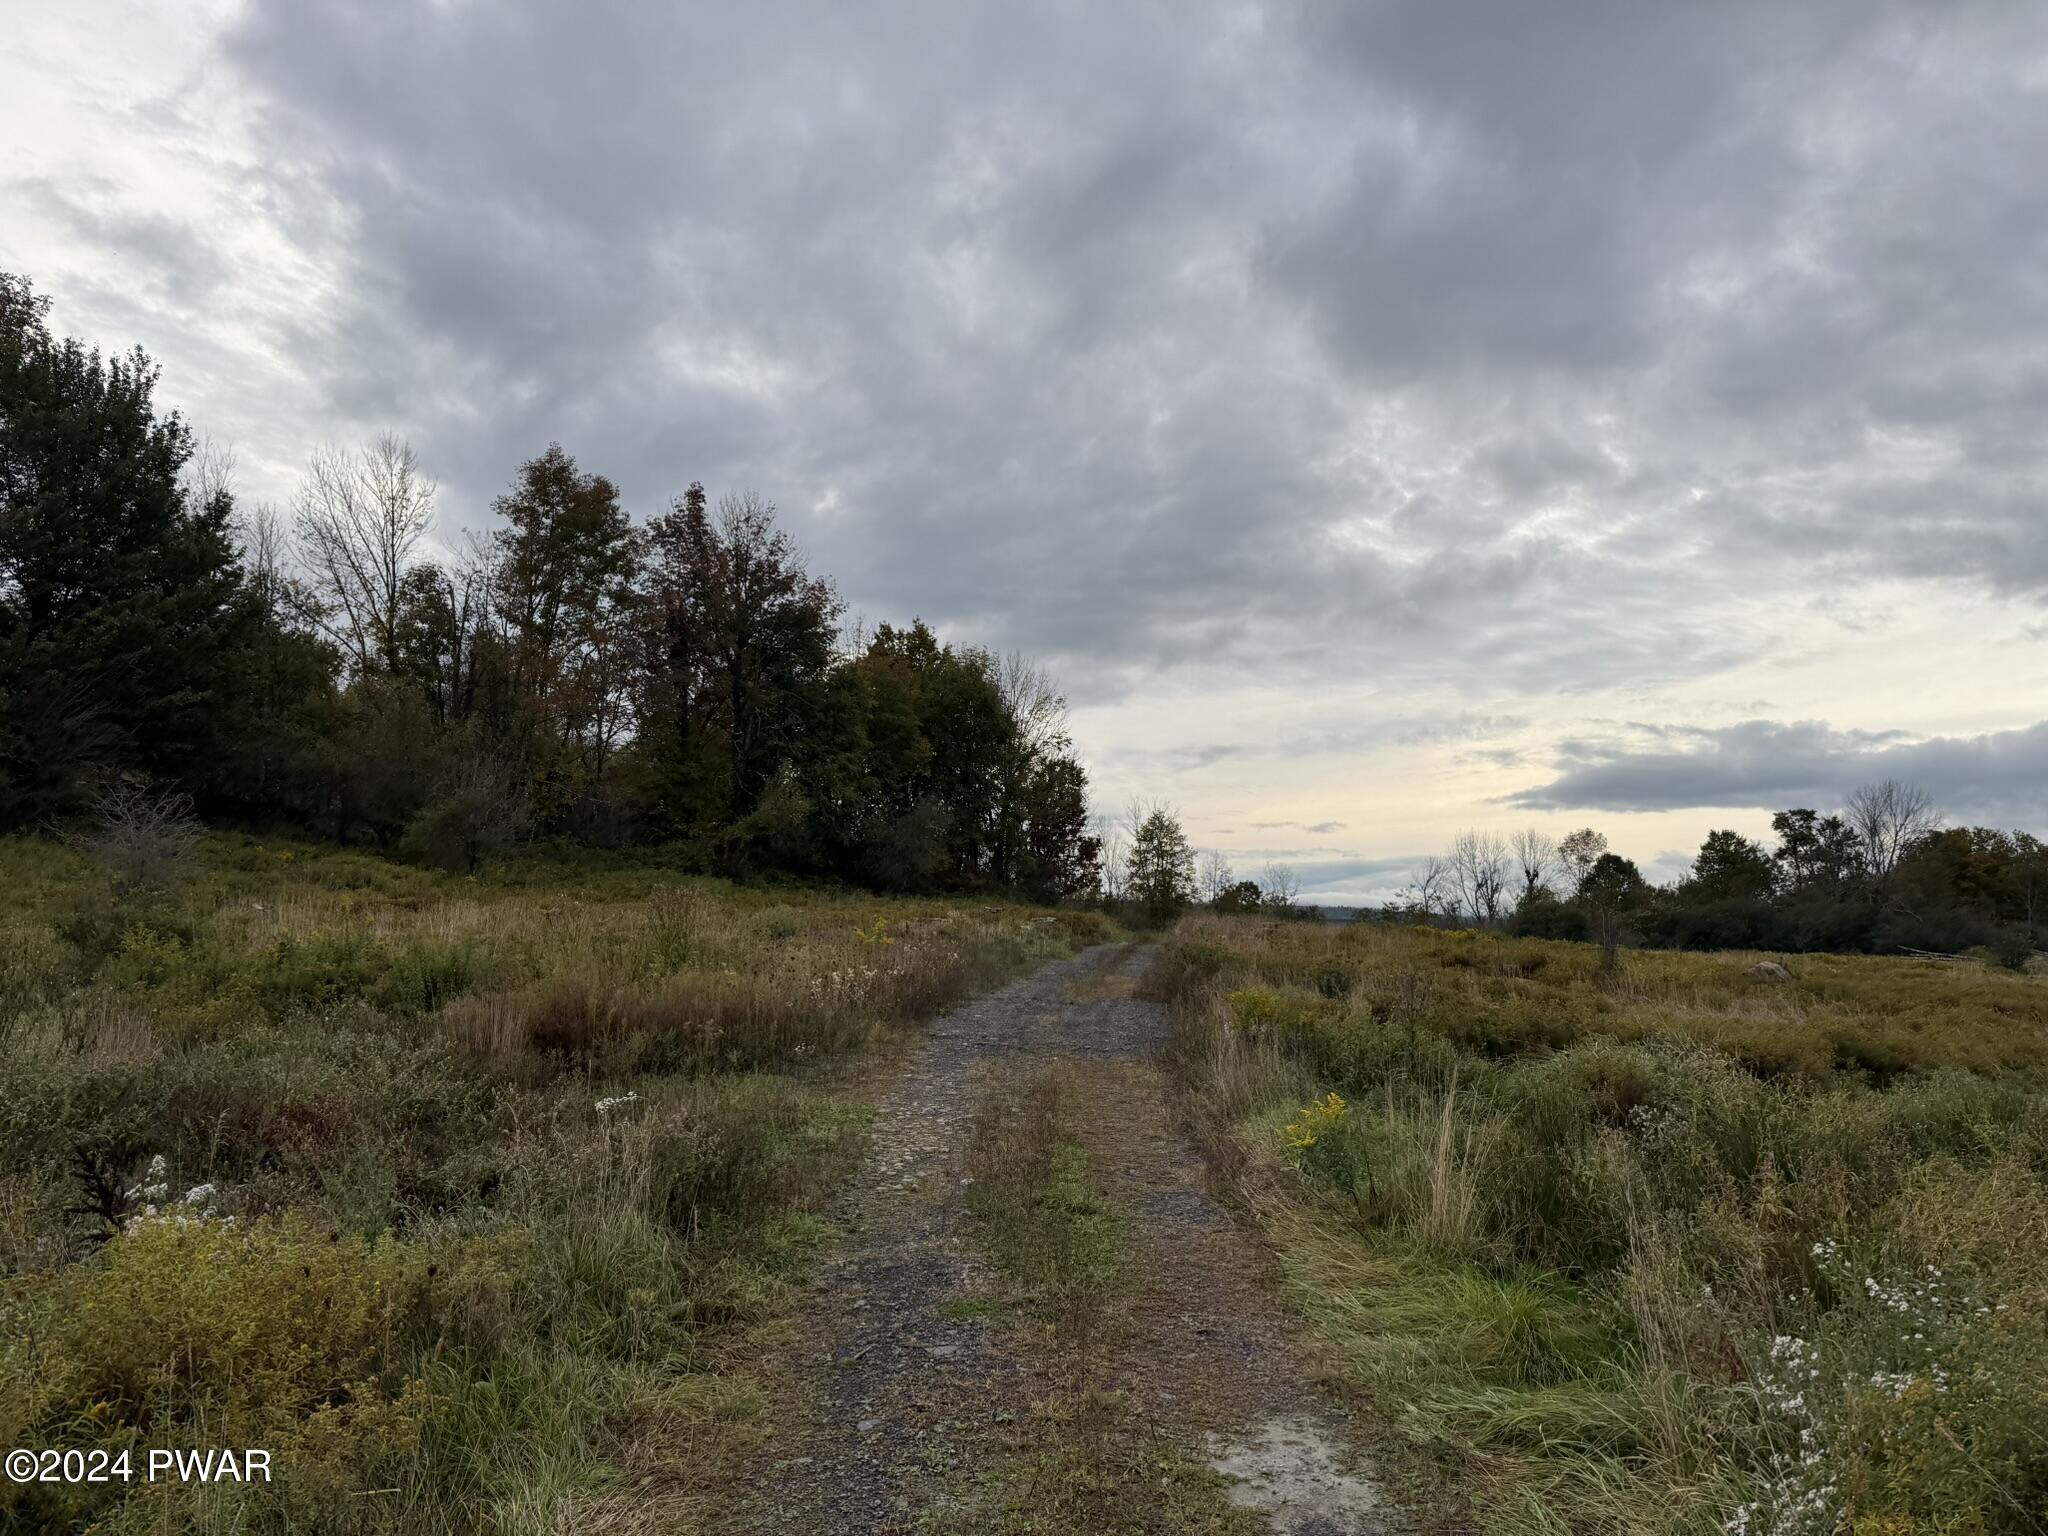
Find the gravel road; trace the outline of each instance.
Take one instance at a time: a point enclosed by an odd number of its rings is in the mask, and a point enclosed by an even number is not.
[[[1264,1258],[1207,1191],[1200,1157],[1176,1129],[1157,1055],[1169,1035],[1166,1009],[1131,995],[1150,954],[1136,946],[1097,946],[945,1015],[879,1094],[870,1154],[833,1209],[846,1237],[818,1277],[790,1362],[803,1389],[749,1489],[750,1530],[839,1535],[970,1529],[946,1519],[953,1493],[1048,1388],[1051,1366],[1017,1347],[1014,1330],[987,1321],[972,1304],[992,1287],[967,1204],[963,1152],[979,1096],[996,1075],[1033,1071],[1060,1059],[1074,1064],[1098,1178],[1128,1221],[1134,1274],[1131,1335],[1102,1366],[1110,1384],[1161,1416],[1194,1452],[1232,1478],[1232,1501],[1268,1512],[1274,1531],[1295,1536],[1361,1536],[1396,1529],[1380,1490],[1350,1451],[1344,1413],[1316,1399],[1301,1357],[1261,1279]]]

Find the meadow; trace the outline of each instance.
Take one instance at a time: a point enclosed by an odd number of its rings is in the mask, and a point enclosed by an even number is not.
[[[864,1144],[860,1072],[917,1022],[1037,961],[1106,935],[1100,918],[978,901],[892,900],[789,888],[739,888],[594,856],[509,861],[474,879],[298,843],[215,834],[180,879],[126,890],[85,854],[36,838],[0,842],[0,1446],[71,1448],[268,1447],[276,1478],[246,1486],[148,1483],[0,1487],[0,1530],[384,1532],[693,1529],[717,1484],[769,1435],[779,1385],[757,1366],[828,1232],[821,1199]]]
[[[1175,1061],[1196,1126],[1278,1253],[1285,1284],[1338,1387],[1357,1392],[1440,1472],[1484,1531],[1995,1536],[2048,1531],[2048,977],[1876,957],[1782,956],[1790,981],[1753,978],[1757,954],[1628,954],[1610,978],[1594,946],[1370,923],[1336,926],[1194,916],[1171,935],[1155,983],[1175,1007]]]

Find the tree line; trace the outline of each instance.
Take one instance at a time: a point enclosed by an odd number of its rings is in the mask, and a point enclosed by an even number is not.
[[[644,524],[630,516],[615,485],[553,444],[519,467],[491,507],[492,526],[453,554],[435,542],[437,488],[408,444],[393,436],[315,453],[288,515],[236,502],[229,461],[154,402],[160,370],[140,348],[110,356],[48,330],[48,302],[23,279],[0,273],[0,830],[64,821],[114,785],[179,794],[213,820],[289,826],[471,869],[525,839],[664,846],[686,865],[745,875],[780,869],[896,888],[991,888],[1055,899],[1094,891],[1100,843],[1088,828],[1087,777],[1065,728],[1065,704],[1045,673],[1022,658],[944,643],[922,622],[848,633],[833,583],[811,572],[766,500],[690,487]]]
[[[1894,778],[1858,787],[1835,812],[1793,807],[1773,814],[1773,847],[1726,829],[1709,831],[1685,876],[1667,885],[1654,884],[1591,827],[1554,840],[1538,830],[1461,832],[1445,855],[1427,858],[1379,916],[1494,928],[1525,935],[1688,949],[1750,948],[1791,951],[1958,953],[1980,948],[2017,967],[2040,947],[2048,924],[2048,847],[2026,832],[1946,824],[1924,789]]]

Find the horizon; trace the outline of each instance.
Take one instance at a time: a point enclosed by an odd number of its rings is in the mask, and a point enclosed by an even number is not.
[[[479,527],[520,463],[556,439],[644,521],[690,484],[762,493],[856,619],[931,622],[945,639],[1041,659],[1065,691],[1098,810],[1158,796],[1244,873],[1291,863],[1311,903],[1374,906],[1462,827],[1599,828],[1653,880],[1670,880],[1712,827],[1767,840],[1774,809],[1834,809],[1857,783],[1893,775],[1923,784],[1951,821],[2039,828],[2047,805],[2047,521],[2041,516],[2048,200],[2025,155],[2048,126],[2048,15],[1927,5],[1562,7],[1539,18],[1466,5],[1208,7],[1091,18],[1085,58],[1058,17],[898,4],[855,22],[828,7],[686,22],[533,2],[299,14],[270,3],[20,11],[0,74],[0,122],[16,152],[0,181],[0,262],[51,298],[53,328],[114,351],[140,342],[163,367],[162,399],[236,454],[240,495],[285,506],[313,449],[396,431],[439,482],[442,541]]]

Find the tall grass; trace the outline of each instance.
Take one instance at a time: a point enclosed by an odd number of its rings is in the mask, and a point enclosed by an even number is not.
[[[819,1200],[858,1150],[867,1120],[832,1065],[1031,961],[1101,935],[1097,919],[979,902],[891,901],[790,890],[746,890],[625,865],[531,863],[468,881],[348,853],[216,837],[178,890],[122,892],[77,852],[23,839],[0,848],[0,1444],[62,1447],[233,1444],[273,1448],[278,1479],[241,1490],[115,1485],[0,1489],[0,1529],[422,1531],[695,1528],[716,1475],[762,1435],[770,1407],[751,1366],[760,1330],[789,1310],[807,1260],[825,1234]]]
[[[1796,957],[1791,985],[1752,981],[1743,957],[1628,956],[1621,975],[1603,984],[1594,947],[1367,926],[1339,930],[1194,918],[1176,930],[1158,979],[1175,1004],[1177,1057],[1198,1120],[1277,1239],[1295,1296],[1351,1371],[1419,1441],[1460,1462],[1484,1523],[1501,1531],[2037,1532],[2048,1512],[2048,981],[1869,958]]]

